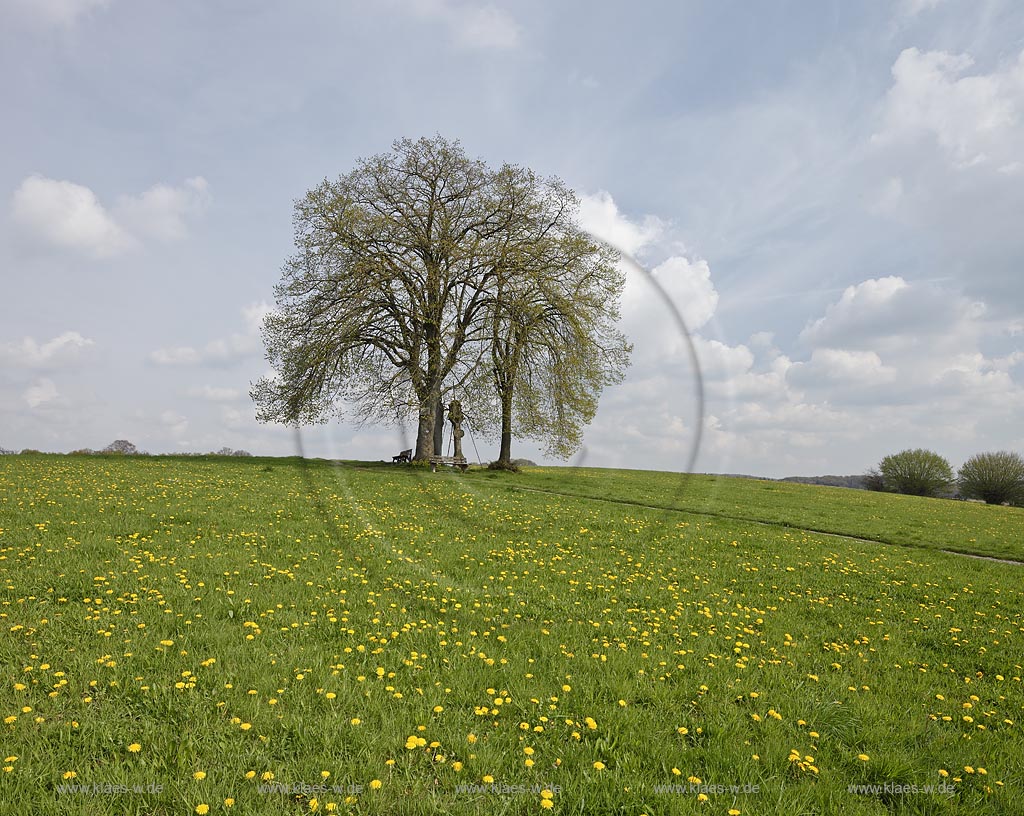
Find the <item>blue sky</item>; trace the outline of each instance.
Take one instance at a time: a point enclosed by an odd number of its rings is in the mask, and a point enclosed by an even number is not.
[[[581,195],[584,226],[632,253],[671,296],[690,326],[706,385],[705,416],[697,417],[692,367],[671,317],[644,275],[629,270],[622,325],[636,345],[628,380],[606,393],[578,461],[599,465],[679,469],[702,428],[698,469],[771,475],[860,472],[894,450],[925,445],[959,463],[980,449],[1024,449],[1024,229],[1024,13],[1016,3],[920,0],[886,3],[649,3],[628,11],[621,4],[396,0],[371,4],[311,1],[0,0],[0,105],[5,123],[0,161],[0,447],[69,450],[126,438],[152,452],[238,447],[269,455],[294,452],[293,433],[254,422],[248,384],[267,372],[257,329],[291,245],[291,203],[319,181],[351,170],[358,158],[386,151],[394,139],[442,133],[494,165],[509,161],[562,177]],[[388,458],[402,446],[399,430],[335,424],[303,433],[309,452],[355,458]],[[479,434],[474,438],[484,459],[495,451]]]

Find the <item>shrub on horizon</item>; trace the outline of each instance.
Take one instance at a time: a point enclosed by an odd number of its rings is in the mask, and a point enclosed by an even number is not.
[[[885,457],[878,466],[886,490],[903,494],[928,497],[935,497],[947,492],[954,482],[952,468],[947,460],[935,452],[920,448],[906,450]]]
[[[962,497],[984,500],[987,504],[1024,504],[1024,458],[1015,452],[1001,451],[980,453],[973,456],[964,463],[959,472],[958,483]]]
[[[137,455],[141,453],[134,444],[127,440],[119,439],[111,443],[100,452],[103,453],[111,453],[129,455]]]

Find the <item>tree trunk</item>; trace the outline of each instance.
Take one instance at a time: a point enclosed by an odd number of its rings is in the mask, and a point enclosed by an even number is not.
[[[443,456],[444,407],[442,398],[439,392],[437,399],[436,408],[434,415],[433,442],[433,455],[438,456]]]
[[[512,388],[508,387],[501,392],[502,413],[499,457],[497,461],[499,465],[511,466],[512,407]]]
[[[435,446],[435,424],[436,414],[441,398],[439,383],[430,392],[426,399],[421,400],[418,416],[418,427],[415,453],[413,459],[419,461],[426,461],[434,454]]]

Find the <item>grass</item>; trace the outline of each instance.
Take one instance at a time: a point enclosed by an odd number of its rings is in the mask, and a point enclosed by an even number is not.
[[[29,456],[0,458],[0,612],[6,635],[0,642],[1,800],[43,814],[555,813],[928,814],[1024,812],[1020,777],[1024,609],[1021,568],[951,556],[926,546],[1013,556],[1021,512],[800,486],[694,478],[683,492],[670,474],[542,469],[515,476],[480,471],[458,476],[400,467],[342,466],[281,460]],[[895,541],[904,547],[834,538],[796,529],[800,525]],[[600,501],[537,491],[552,490],[638,502]],[[702,514],[657,509],[682,504]]]
[[[530,468],[509,484],[587,497],[608,499],[684,510],[736,520],[755,521],[861,538],[902,546],[945,550],[1020,561],[1024,561],[1024,508],[987,506],[979,503],[914,497],[841,488],[752,479],[642,471],[553,468]]]

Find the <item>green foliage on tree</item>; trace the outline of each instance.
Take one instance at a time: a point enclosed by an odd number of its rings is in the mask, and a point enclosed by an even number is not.
[[[959,471],[958,482],[961,495],[967,498],[973,498],[982,500],[989,504],[1000,504],[1007,503],[1019,505],[1024,504],[1024,458],[1014,452],[1001,451],[976,454],[966,461]]]
[[[541,181],[530,178],[525,191],[534,198],[524,230],[500,270],[490,311],[491,330],[479,369],[480,385],[469,390],[476,415],[493,418],[482,430],[499,439],[499,456],[494,466],[511,469],[511,437],[530,438],[544,442],[547,455],[566,459],[581,445],[583,427],[593,419],[603,387],[622,381],[632,348],[616,327],[624,278],[617,267],[618,253],[597,243],[580,230],[576,222],[578,199],[557,179]]]
[[[953,485],[953,472],[948,461],[935,452],[923,449],[909,449],[884,457],[878,468],[886,490],[909,495],[935,497],[945,492]]]
[[[276,376],[262,379],[251,389],[259,420],[301,424],[340,416],[343,403],[358,421],[397,422],[414,417],[418,425],[414,459],[421,461],[435,452],[445,396],[459,396],[468,383],[489,380],[504,422],[517,404],[518,434],[546,437],[556,452],[578,445],[579,426],[592,418],[601,386],[619,379],[628,359],[628,347],[613,326],[622,283],[614,265],[614,254],[597,247],[576,226],[577,200],[557,179],[542,180],[529,170],[507,164],[496,170],[466,156],[458,143],[440,138],[396,141],[391,152],[358,162],[356,169],[334,181],[324,181],[295,204],[295,253],[285,264],[281,283],[275,289],[276,309],[264,320],[263,337]]]

